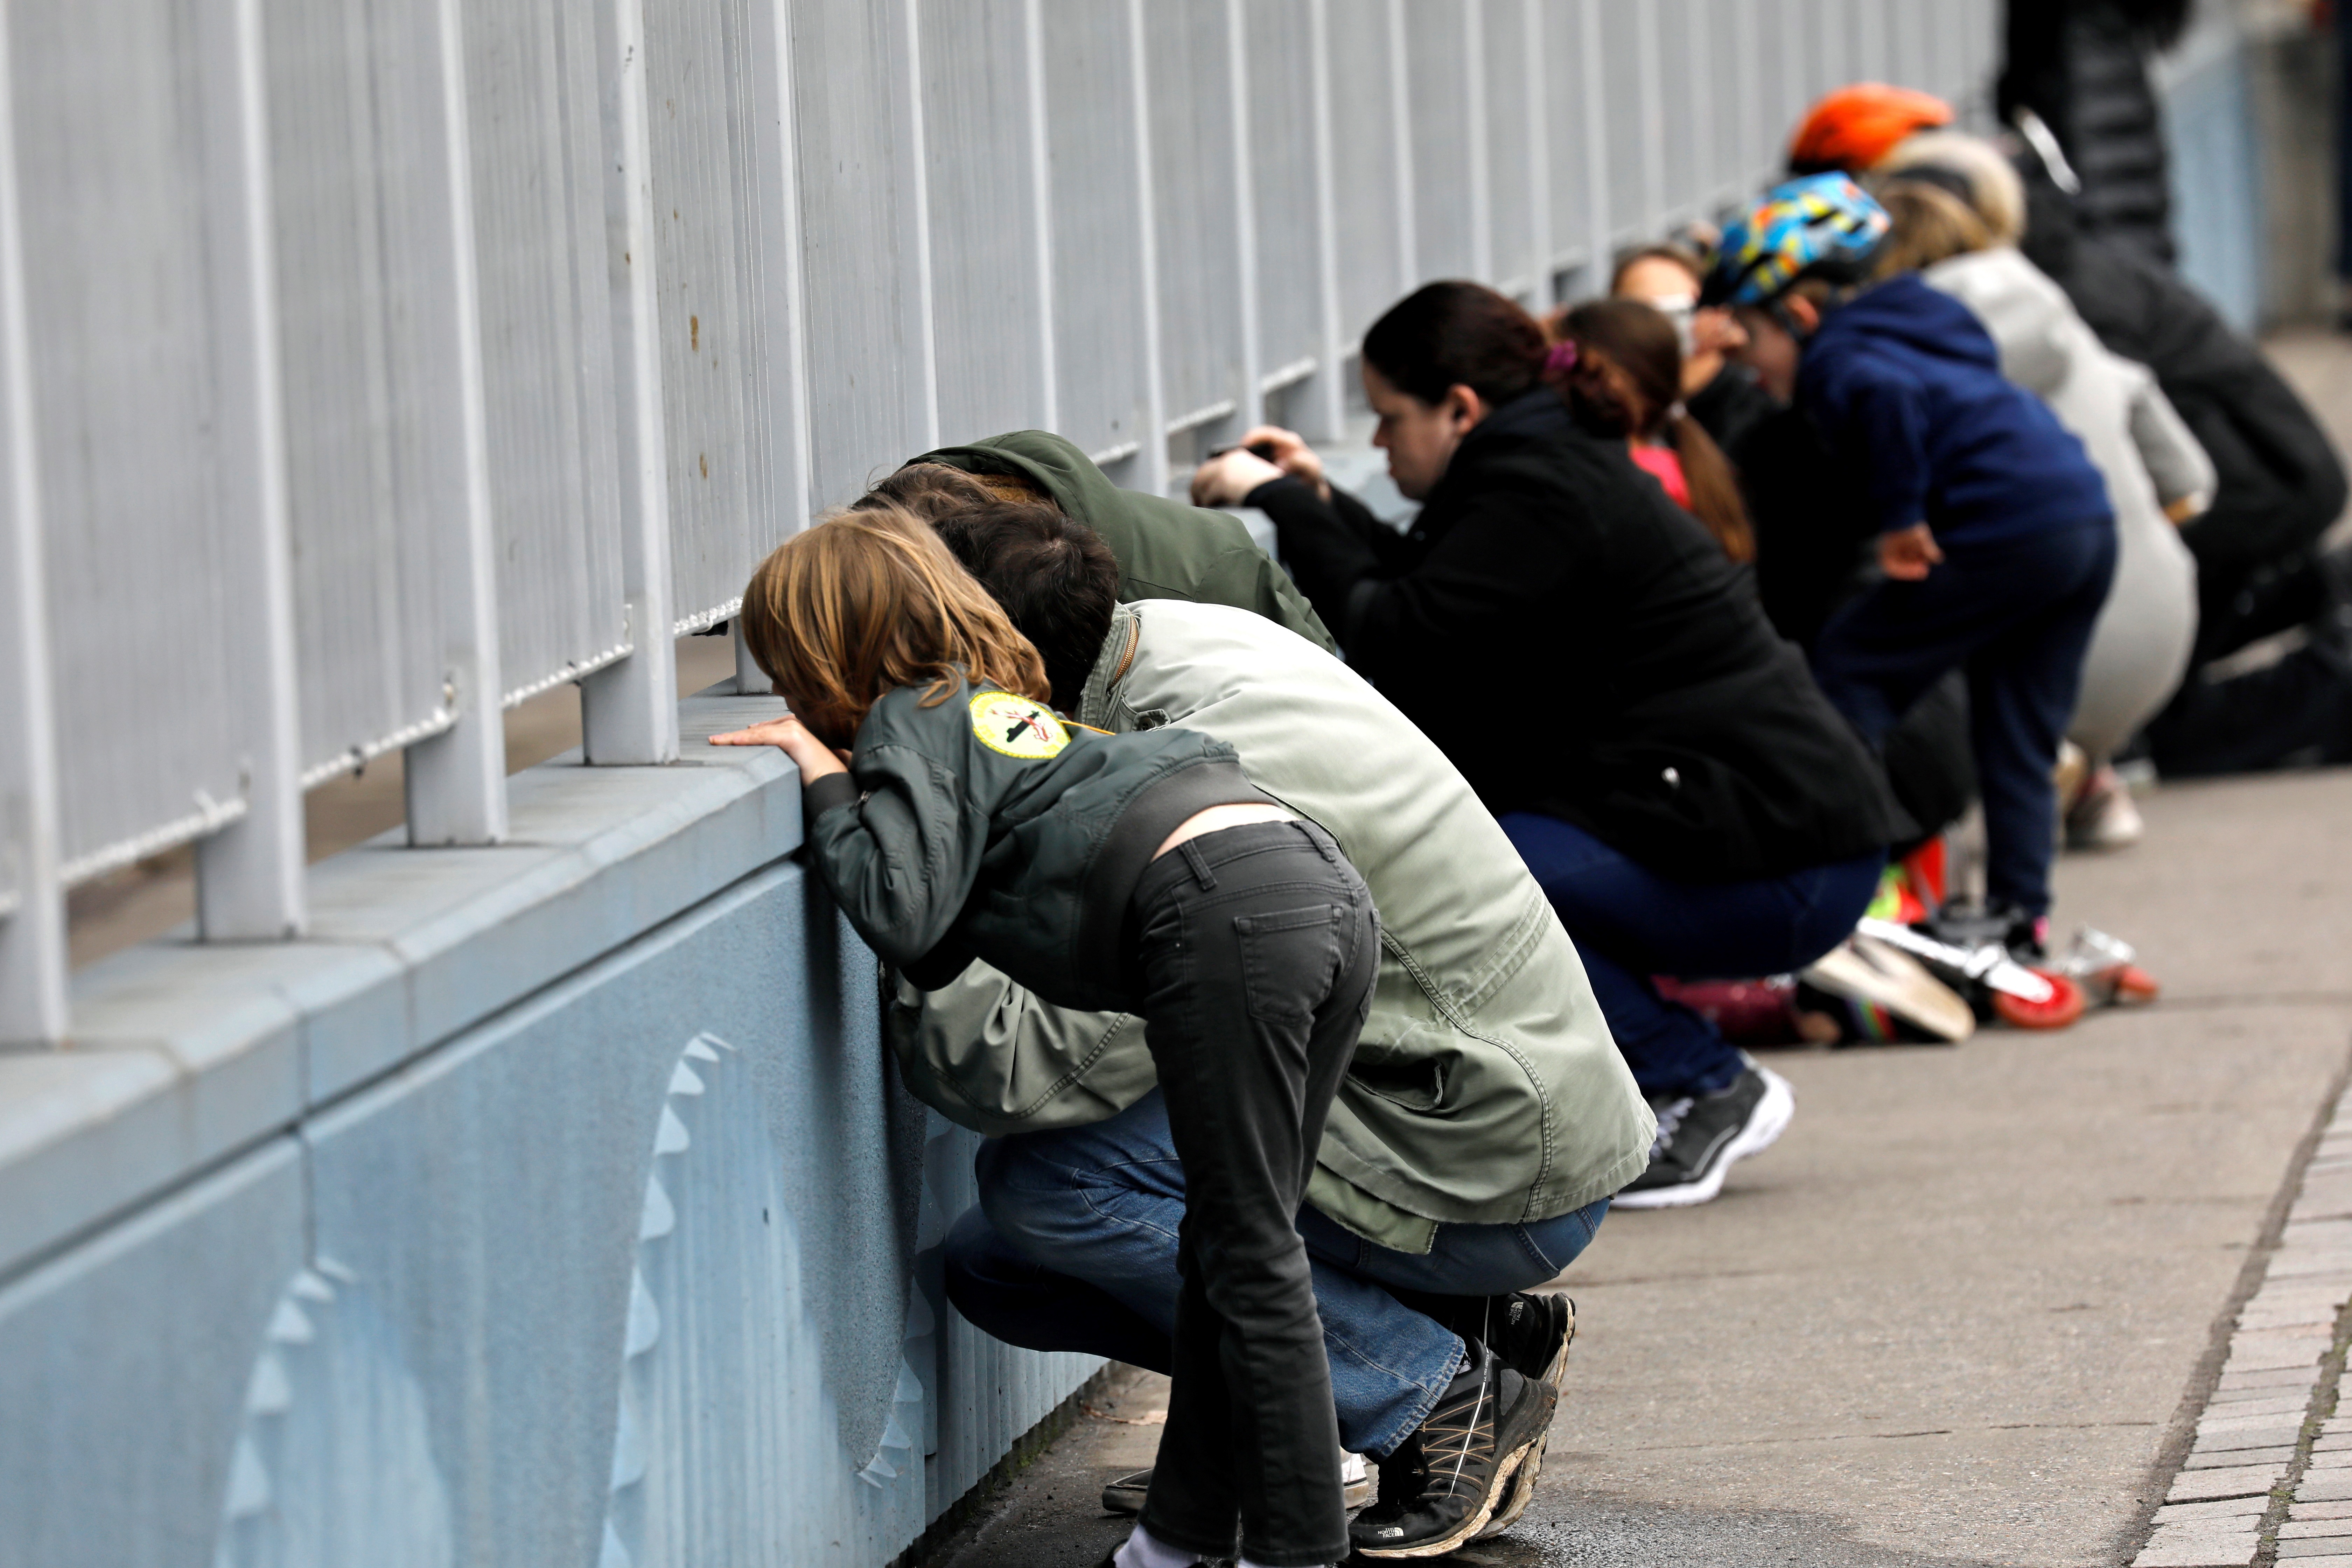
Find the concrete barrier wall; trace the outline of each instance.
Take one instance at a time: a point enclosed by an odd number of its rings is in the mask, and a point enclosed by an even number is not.
[[[876,963],[786,853],[798,842],[797,783],[780,761],[698,743],[761,706],[730,699],[686,704],[687,757],[677,768],[591,769],[562,758],[514,781],[520,846],[433,858],[388,842],[354,852],[323,903],[371,915],[299,943],[247,949],[233,973],[196,943],[164,943],[91,970],[76,1000],[92,1029],[72,1054],[0,1060],[0,1209],[11,1212],[0,1305],[0,1565],[427,1568],[441,1564],[881,1564],[901,1551],[1099,1364],[1008,1350],[953,1318],[926,1255],[970,1198],[972,1141],[896,1089],[877,1035]],[[192,1171],[160,1196],[84,1185],[127,1140],[152,1145],[177,1125]],[[152,1085],[107,1115],[101,1078],[156,1066],[174,1083],[150,1121]],[[483,854],[510,858],[499,875],[472,872]]]

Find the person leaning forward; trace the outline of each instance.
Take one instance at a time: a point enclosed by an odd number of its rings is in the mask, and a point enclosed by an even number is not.
[[[1094,531],[1110,550],[1118,563],[1120,602],[1167,599],[1232,605],[1255,612],[1335,654],[1338,643],[1284,570],[1230,513],[1118,488],[1070,441],[1046,431],[1024,430],[924,453],[874,487],[873,498],[903,506],[934,522],[986,500],[1045,501]],[[980,480],[977,487],[960,484],[941,470]]]
[[[1655,1124],[1612,1040],[1573,945],[1497,825],[1440,750],[1348,667],[1262,616],[1226,606],[1161,601],[1114,605],[1114,565],[1086,531],[1048,509],[1013,505],[956,520],[942,534],[1034,637],[1081,642],[1095,653],[1076,697],[1055,690],[1082,723],[1125,734],[1174,723],[1232,745],[1255,785],[1330,834],[1372,889],[1384,942],[1370,1016],[1329,1114],[1297,1225],[1308,1246],[1343,1445],[1381,1460],[1381,1500],[1356,1520],[1353,1542],[1367,1557],[1424,1555],[1507,1527],[1528,1500],[1572,1319],[1563,1301],[1522,1294],[1550,1280],[1590,1240],[1613,1193],[1644,1168]],[[968,1318],[1007,1342],[1165,1366],[1179,1292],[1176,1235],[1185,1193],[1139,1018],[1050,1007],[1002,975],[975,967],[942,991],[898,990],[888,1034],[908,1088],[951,1119],[991,1136],[980,1160],[981,1204],[953,1226],[947,1248],[949,1294]],[[1067,614],[1054,615],[1013,571],[1068,583]],[[1041,647],[1050,668],[1068,651]]]

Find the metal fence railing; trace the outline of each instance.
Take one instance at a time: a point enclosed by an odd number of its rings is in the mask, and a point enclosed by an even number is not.
[[[938,442],[1034,424],[1061,429],[1132,486],[1162,490],[1192,449],[1269,413],[1322,435],[1345,425],[1353,341],[1379,309],[1423,278],[1471,274],[1542,303],[1591,289],[1612,249],[1718,210],[1769,178],[1788,124],[1819,90],[1864,76],[1975,98],[1993,59],[1995,0],[12,0],[0,100],[0,1041],[55,1041],[66,1034],[62,889],[178,842],[198,841],[200,925],[206,938],[280,938],[304,927],[300,793],[385,751],[406,751],[414,841],[487,844],[504,831],[501,707],[565,680],[582,683],[590,760],[645,763],[676,755],[670,638],[726,618],[760,553],[886,467]]]

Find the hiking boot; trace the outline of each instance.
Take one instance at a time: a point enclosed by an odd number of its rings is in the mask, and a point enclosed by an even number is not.
[[[1114,1478],[1100,1493],[1100,1505],[1105,1511],[1116,1514],[1133,1515],[1140,1513],[1154,1471],[1148,1468]],[[1342,1453],[1341,1471],[1344,1506],[1350,1510],[1360,1509],[1372,1501],[1375,1488],[1363,1458],[1356,1453]]]
[[[1706,1096],[1676,1098],[1657,1106],[1658,1131],[1647,1170],[1612,1199],[1612,1207],[1636,1209],[1696,1205],[1717,1196],[1731,1163],[1767,1149],[1784,1131],[1793,1114],[1793,1093],[1788,1082],[1742,1052],[1744,1070],[1729,1087]]]
[[[1467,1350],[1477,1365],[1454,1378],[1423,1426],[1381,1463],[1380,1499],[1350,1522],[1350,1538],[1358,1554],[1369,1560],[1433,1557],[1454,1551],[1485,1532],[1501,1505],[1512,1500],[1512,1483],[1523,1466],[1537,1462],[1557,1405],[1557,1395],[1546,1383],[1522,1375],[1484,1347],[1472,1342]]]

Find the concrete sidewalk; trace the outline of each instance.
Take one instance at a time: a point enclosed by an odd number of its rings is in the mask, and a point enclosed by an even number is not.
[[[1960,1047],[1775,1053],[1798,1094],[1797,1121],[1774,1150],[1737,1168],[1720,1201],[1695,1211],[1616,1214],[1561,1283],[1577,1298],[1581,1328],[1538,1501],[1511,1535],[1449,1560],[1486,1564],[2120,1565],[2137,1552],[2213,1384],[2225,1334],[2352,1048],[2352,771],[2168,787],[2145,800],[2148,841],[2134,852],[2062,863],[2059,916],[2127,936],[2168,988],[2154,1009],[2102,1014],[2059,1036],[1990,1031]],[[1149,1461],[1156,1380],[1134,1380],[1015,1482],[990,1516],[932,1559],[953,1568],[1090,1568],[1125,1532],[1093,1500],[1108,1476]]]

